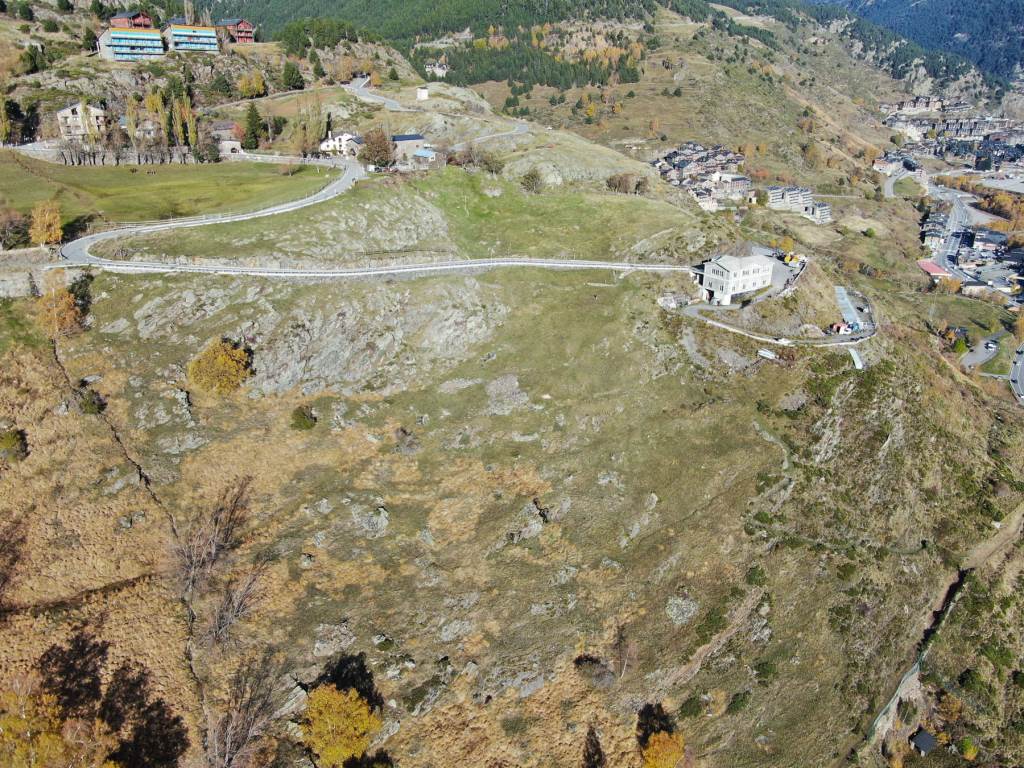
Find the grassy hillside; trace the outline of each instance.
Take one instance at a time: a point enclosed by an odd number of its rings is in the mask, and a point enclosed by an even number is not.
[[[360,184],[356,190],[328,203],[278,217],[133,238],[107,246],[108,253],[125,248],[129,258],[162,259],[192,258],[204,261],[342,266],[373,260],[437,256],[448,258],[484,258],[508,255],[554,258],[630,259],[675,257],[678,248],[686,255],[686,240],[695,236],[700,217],[682,208],[646,198],[572,189],[551,188],[537,195],[524,192],[517,181],[451,168],[441,173],[410,180],[381,178]]]
[[[330,177],[324,169],[305,167],[287,175],[271,164],[226,162],[218,165],[164,165],[139,168],[121,167],[73,167],[31,159],[8,150],[0,154],[0,204],[26,214],[41,200],[54,199],[58,201],[65,221],[125,222],[189,216],[204,213],[248,210],[301,197],[325,185]]]

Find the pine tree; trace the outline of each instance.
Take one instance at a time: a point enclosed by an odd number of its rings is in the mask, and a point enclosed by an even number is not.
[[[291,61],[286,61],[283,68],[281,78],[282,86],[288,90],[300,90],[304,88],[305,83],[301,73],[297,65]]]
[[[255,105],[250,102],[246,115],[244,136],[242,142],[242,147],[247,150],[253,150],[258,148],[262,129],[262,120]]]

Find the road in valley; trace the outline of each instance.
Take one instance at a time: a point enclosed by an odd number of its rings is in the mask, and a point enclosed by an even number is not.
[[[883,193],[885,197],[890,199],[895,197],[894,186],[900,180],[909,176],[910,172],[904,169],[892,175],[888,176],[883,184]]]
[[[980,340],[971,350],[964,354],[960,361],[961,366],[967,371],[971,371],[982,366],[997,355],[999,351],[998,346],[1000,339],[1008,333],[1006,330],[1000,330],[999,332]],[[994,342],[995,346],[990,349],[986,348],[988,344]]]
[[[1015,398],[1020,405],[1024,406],[1024,343],[1017,350],[1011,367],[1010,380],[1010,386]]]

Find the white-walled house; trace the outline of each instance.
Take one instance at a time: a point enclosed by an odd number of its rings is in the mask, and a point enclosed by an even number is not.
[[[334,154],[339,154],[349,156],[356,156],[362,147],[363,141],[359,136],[347,132],[335,135],[329,131],[327,138],[321,142],[319,151]]]
[[[774,265],[774,260],[768,256],[757,254],[738,256],[730,254],[723,254],[705,263],[702,286],[705,300],[722,305],[731,304],[733,296],[756,291],[771,285]]]
[[[61,137],[66,140],[82,139],[90,135],[99,136],[105,132],[107,121],[107,116],[105,110],[87,104],[83,102],[79,102],[56,112],[58,125]]]

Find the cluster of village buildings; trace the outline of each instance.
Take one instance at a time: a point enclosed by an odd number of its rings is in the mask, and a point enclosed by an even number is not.
[[[885,176],[903,175],[912,179],[926,189],[929,182],[929,177],[927,171],[913,157],[905,148],[899,151],[891,151],[876,159],[873,165],[873,170]]]
[[[884,124],[904,137],[903,154],[907,156],[932,157],[960,160],[981,170],[991,170],[1005,163],[1018,163],[1024,161],[1024,123],[1009,118],[986,115],[968,115],[975,108],[964,102],[950,104],[934,97],[921,96],[895,104],[883,104],[879,107],[885,115]]]
[[[751,202],[752,186],[750,178],[738,173],[739,167],[745,162],[745,156],[721,146],[707,148],[697,142],[686,142],[651,163],[663,179],[672,185],[687,190],[702,209],[713,212],[727,206],[729,202],[736,203],[744,201]]]
[[[894,103],[883,103],[879,105],[880,111],[887,116],[896,114],[909,115],[939,112],[950,114],[966,113],[972,109],[971,105],[967,102],[962,101],[950,103],[937,96],[916,96],[911,98]]]
[[[703,210],[713,212],[741,204],[754,204],[757,200],[757,194],[749,177],[738,173],[745,160],[744,155],[720,146],[708,148],[696,142],[687,142],[653,161],[652,165],[669,184],[688,191]],[[817,224],[826,224],[832,221],[831,205],[814,199],[812,190],[800,187],[767,187],[767,207],[774,210],[798,213]]]
[[[193,23],[181,17],[170,18],[162,29],[157,29],[151,16],[143,10],[121,12],[111,17],[109,26],[98,39],[99,55],[107,60],[132,62],[146,61],[162,57],[169,52],[194,52],[218,54],[225,43],[247,44],[255,42],[255,25],[242,18],[223,19],[215,24],[206,25]]]
[[[399,170],[425,170],[444,166],[448,160],[446,154],[433,146],[419,133],[391,135],[391,140],[394,150],[395,167]],[[344,132],[336,134],[329,130],[327,136],[320,144],[321,153],[329,155],[354,157],[358,156],[364,144],[362,137],[352,133]]]
[[[948,214],[932,210],[921,224],[922,241],[937,259],[923,259],[917,263],[935,282],[945,279],[957,281],[961,294],[972,297],[983,297],[994,293],[1009,297],[1016,296],[1024,284],[1024,248],[1009,248],[1007,234],[984,227],[964,226],[954,232]]]
[[[971,117],[908,117],[901,115],[893,115],[882,121],[887,127],[902,134],[910,141],[917,142],[928,139],[981,140],[991,135],[1020,131],[1019,123],[1008,118],[987,116]]]
[[[108,110],[79,101],[57,112],[57,122],[61,138],[67,142],[87,142],[89,138],[103,136],[110,126]],[[394,168],[401,171],[427,170],[444,166],[448,160],[445,153],[434,147],[419,133],[391,135],[394,154]],[[346,132],[336,134],[328,129],[327,136],[320,142],[319,151],[325,155],[348,157],[358,157],[364,143],[362,137]],[[242,154],[239,125],[227,119],[211,123],[211,135],[217,143],[220,155]],[[151,120],[146,118],[139,121],[135,128],[138,138],[152,139],[157,137],[160,128]],[[125,118],[121,117],[119,125],[126,130]]]

